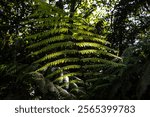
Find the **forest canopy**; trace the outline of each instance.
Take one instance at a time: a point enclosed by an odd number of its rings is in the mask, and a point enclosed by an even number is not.
[[[33,100],[37,99],[41,100],[50,99],[48,100],[79,99],[89,100],[98,99],[150,99],[150,0],[12,0],[1,0],[0,5],[0,99],[22,99]]]

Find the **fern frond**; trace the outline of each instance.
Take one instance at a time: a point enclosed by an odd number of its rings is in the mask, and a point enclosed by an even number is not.
[[[82,67],[79,65],[67,65],[69,66],[65,66],[59,69],[48,75],[47,76],[46,78],[51,78],[56,75],[61,73],[62,72],[72,69],[80,69]]]
[[[48,68],[48,67],[52,66],[56,66],[60,64],[69,63],[71,62],[72,63],[78,62],[79,60],[79,58],[62,58],[64,59],[59,59],[52,62],[48,63],[36,71],[41,71]]]
[[[36,51],[30,54],[33,55],[37,55],[41,53],[42,53],[53,50],[53,49],[67,47],[73,47],[75,44],[74,43],[70,41],[71,42],[61,42],[50,45],[49,45],[45,47],[40,50]]]
[[[93,69],[102,68],[100,69],[107,67],[105,64],[93,64],[91,65],[84,65],[83,68],[86,69],[92,69],[95,68]]]
[[[102,48],[100,44],[91,42],[78,42],[77,41],[76,46],[81,47],[93,47],[98,49]]]
[[[100,37],[90,36],[90,37],[86,35],[81,35],[83,36],[76,34],[78,33],[74,33],[74,35],[73,35],[76,40],[81,41],[90,41],[97,42],[103,44],[111,44],[109,42],[104,39],[104,37]]]
[[[91,36],[95,36],[97,35],[91,32],[79,29],[75,30],[77,29],[71,29],[69,30],[73,33],[77,33],[82,35],[83,34],[84,35]]]
[[[67,77],[71,80],[70,82],[59,84],[63,87],[69,85],[74,82],[77,85],[78,91],[76,92],[80,92],[79,88],[83,89],[84,84],[85,82],[81,83],[81,87],[78,86],[78,82],[74,81],[80,81],[75,78],[79,76],[80,80],[84,81],[88,80],[91,76],[95,76],[93,78],[101,76],[102,73],[100,71],[110,67],[118,67],[123,65],[112,61],[115,58],[122,59],[113,53],[117,52],[105,45],[111,44],[107,41],[106,37],[98,35],[99,34],[94,33],[95,28],[92,26],[86,24],[83,20],[83,18],[74,16],[75,17],[70,18],[68,14],[63,11],[59,9],[57,13],[57,8],[47,4],[45,6],[43,3],[41,7],[39,3],[38,10],[32,15],[28,18],[32,20],[26,23],[34,23],[35,32],[25,38],[29,40],[32,40],[32,44],[28,46],[28,49],[33,49],[29,56],[35,57],[37,59],[33,62],[41,66],[35,71],[42,71],[47,70],[46,74],[46,78],[53,80],[57,85],[61,81]],[[52,68],[56,68],[55,72],[51,70]],[[75,91],[75,89],[68,89],[71,91]],[[65,75],[60,76],[61,72]],[[83,92],[86,93],[82,90]]]
[[[26,39],[33,39],[40,38],[38,39],[45,37],[46,37],[52,34],[63,33],[68,33],[68,28],[60,28],[59,30],[57,29],[52,29],[48,31],[45,31],[41,33],[41,32],[27,37]]]
[[[54,58],[58,57],[62,55],[66,55],[67,53],[67,55],[72,54],[70,55],[75,54],[79,52],[76,50],[64,50],[62,51],[61,51],[49,54],[34,62],[35,63],[44,62],[42,61],[51,60],[53,58]]]
[[[30,48],[35,48],[40,46],[45,45],[52,43],[54,43],[60,41],[64,41],[62,40],[67,41],[68,40],[69,41],[71,37],[72,39],[72,36],[71,35],[67,35],[61,34],[62,35],[52,37],[47,39],[45,39],[36,43],[35,43],[27,47]],[[27,38],[29,38],[28,36]]]

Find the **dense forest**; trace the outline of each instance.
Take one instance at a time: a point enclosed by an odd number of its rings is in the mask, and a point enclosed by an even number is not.
[[[150,0],[1,0],[0,3],[0,100],[8,100],[6,99],[14,100],[67,100],[75,99],[82,100],[119,100],[146,99],[150,99]]]

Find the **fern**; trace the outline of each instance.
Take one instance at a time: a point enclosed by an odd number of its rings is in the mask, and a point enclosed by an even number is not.
[[[35,32],[25,38],[31,41],[32,39],[32,44],[28,46],[28,49],[32,49],[33,52],[28,56],[36,57],[35,64],[40,64],[40,67],[35,71],[40,72],[50,69],[54,67],[59,67],[61,68],[53,72],[49,72],[45,77],[52,80],[56,84],[63,80],[65,77],[74,78],[68,83],[71,84],[75,77],[79,77],[78,81],[82,80],[84,81],[89,80],[86,78],[90,78],[95,74],[97,78],[100,75],[99,70],[103,70],[106,67],[111,66],[116,67],[123,65],[110,61],[115,58],[120,59],[117,55],[114,54],[116,51],[106,46],[106,45],[110,44],[106,39],[106,38],[94,33],[94,27],[88,25],[84,23],[82,18],[78,18],[75,16],[71,18],[63,11],[52,6],[41,2],[38,6],[38,10],[34,11],[36,12],[30,16],[29,19],[33,19],[25,23],[33,23]],[[66,73],[62,76],[58,75],[62,72]],[[66,85],[65,82],[62,86]],[[70,23],[71,20],[74,23]],[[72,90],[74,89],[69,89]]]

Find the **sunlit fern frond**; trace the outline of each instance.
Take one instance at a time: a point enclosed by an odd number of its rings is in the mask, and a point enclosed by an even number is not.
[[[108,47],[109,43],[106,38],[106,37],[98,35],[99,34],[94,33],[94,27],[88,25],[84,23],[82,18],[78,18],[75,16],[71,18],[64,11],[60,12],[60,8],[57,12],[57,8],[45,3],[43,4],[41,3],[35,13],[29,17],[30,21],[25,23],[32,23],[34,27],[31,27],[32,31],[28,31],[31,33],[25,38],[33,43],[27,47],[32,50],[32,52],[28,55],[36,58],[34,64],[40,64],[40,67],[35,71],[41,72],[49,69],[56,68],[60,68],[53,71],[49,70],[51,71],[45,76],[57,84],[61,81],[66,77],[70,78],[69,84],[71,84],[74,77],[80,78],[76,81],[84,80],[83,81],[89,80],[86,78],[91,78],[95,73],[97,78],[100,73],[101,75],[100,71],[109,66],[117,67],[122,65],[112,61],[114,58],[118,59],[122,59],[116,55],[115,56],[116,51]],[[64,71],[64,76],[59,75]],[[62,86],[66,85],[65,82]],[[43,12],[38,12],[41,11]],[[74,89],[69,89],[72,90]]]

